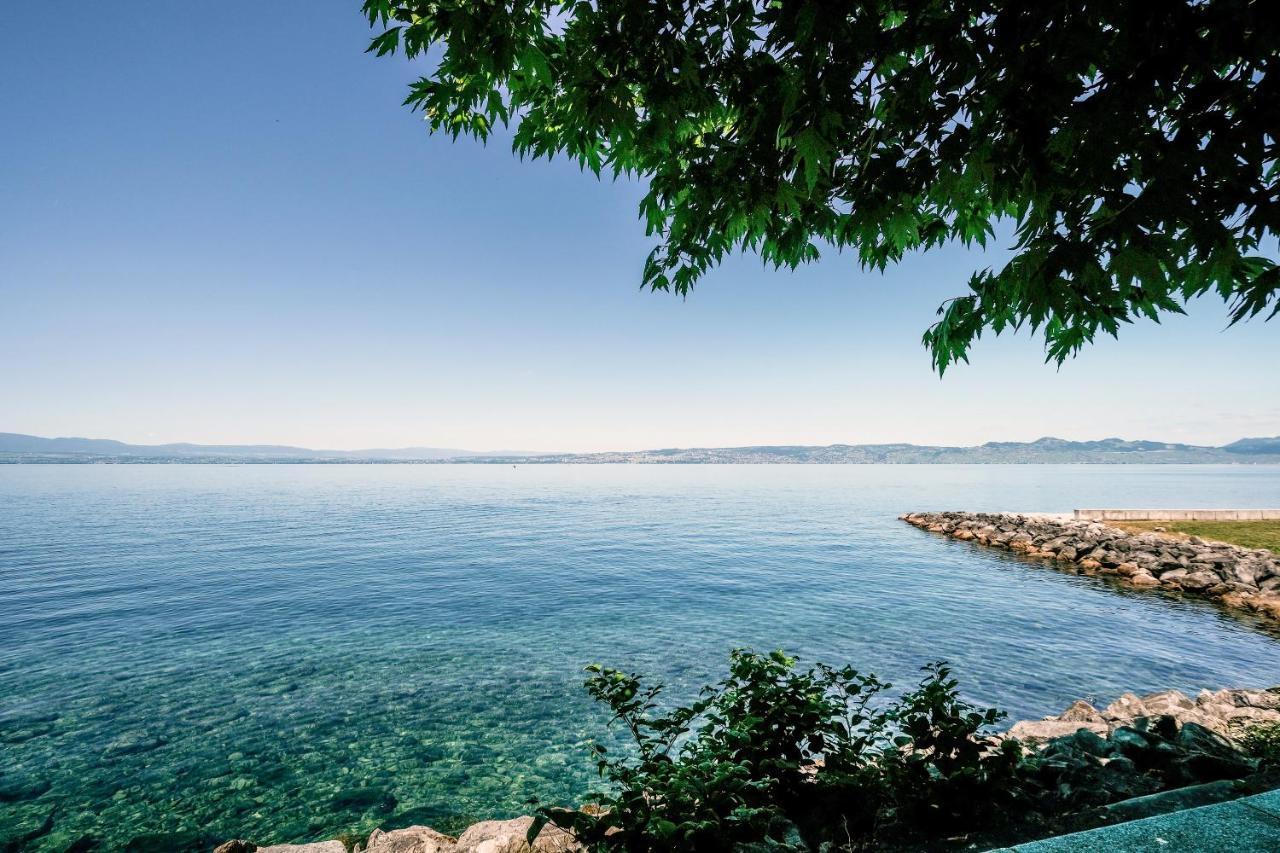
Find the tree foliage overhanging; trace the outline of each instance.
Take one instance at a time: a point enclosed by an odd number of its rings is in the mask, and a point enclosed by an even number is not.
[[[1014,255],[1004,267],[974,272],[967,294],[946,302],[924,340],[939,371],[964,358],[980,333],[1028,326],[1044,333],[1049,358],[1060,362],[1102,331],[1115,335],[1121,323],[1176,311],[1198,294],[1217,293],[1229,304],[1232,321],[1280,311],[1280,267],[1266,253],[1280,230],[1277,141],[1280,136],[1280,15],[1268,0],[1045,0],[875,0],[847,4],[816,0],[364,0],[364,12],[379,31],[369,50],[428,58],[431,72],[413,84],[406,103],[424,111],[432,130],[486,139],[497,124],[514,125],[514,148],[523,156],[569,155],[591,171],[639,176],[649,182],[641,213],[658,242],[643,268],[644,285],[685,295],[701,275],[735,250],[755,251],[775,267],[814,261],[823,246],[854,249],[864,265],[881,270],[908,252],[955,240],[987,246],[1000,219],[1016,224]]]

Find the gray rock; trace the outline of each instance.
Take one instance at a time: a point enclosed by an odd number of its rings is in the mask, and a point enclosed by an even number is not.
[[[1172,690],[1166,690],[1142,696],[1140,702],[1148,713],[1160,715],[1175,715],[1180,711],[1184,712],[1193,710],[1197,707],[1195,702],[1180,691]]]
[[[1098,723],[1106,723],[1100,712],[1091,704],[1082,700],[1077,700],[1056,718],[1063,721]]]
[[[576,853],[584,849],[570,834],[552,825],[545,826],[532,846],[527,843],[526,836],[533,819],[527,816],[505,821],[485,821],[468,827],[458,838],[454,853]]]
[[[1136,772],[1136,766],[1131,759],[1121,755],[1116,755],[1107,759],[1105,765],[1113,770],[1123,773],[1131,773]]]
[[[1178,757],[1178,750],[1172,744],[1153,734],[1128,726],[1123,726],[1111,732],[1111,741],[1121,754],[1129,758],[1141,769],[1169,762]]]
[[[377,829],[370,835],[364,853],[454,853],[458,840],[425,826],[413,826],[407,828],[388,831]]]
[[[1139,697],[1132,693],[1124,693],[1109,705],[1101,712],[1103,717],[1109,721],[1121,721],[1128,722],[1138,717],[1145,716],[1150,713]]]
[[[1130,726],[1136,730],[1164,741],[1172,741],[1178,734],[1179,724],[1176,718],[1170,715],[1153,713],[1147,716],[1139,717],[1130,722]]]
[[[1256,764],[1241,754],[1220,755],[1201,753],[1189,754],[1176,760],[1170,774],[1171,778],[1178,784],[1194,784],[1222,780],[1240,779],[1250,775],[1256,768]]]
[[[1072,735],[1081,729],[1087,729],[1097,734],[1106,734],[1108,726],[1104,723],[1088,723],[1051,719],[1036,721],[1021,721],[1012,726],[1008,732],[1008,737],[1033,745],[1039,744],[1053,739]]]
[[[1220,582],[1220,579],[1215,573],[1207,571],[1198,571],[1189,574],[1179,580],[1179,584],[1185,589],[1195,591],[1207,589],[1212,586]]]
[[[1076,733],[1070,736],[1067,740],[1073,748],[1083,753],[1097,757],[1107,757],[1115,750],[1109,740],[1096,732],[1088,729],[1079,729]]]

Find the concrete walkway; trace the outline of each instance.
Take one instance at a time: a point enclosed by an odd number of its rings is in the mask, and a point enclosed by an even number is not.
[[[1136,853],[1156,851],[1166,853],[1280,853],[1280,788],[1267,793],[1019,845],[991,853]]]

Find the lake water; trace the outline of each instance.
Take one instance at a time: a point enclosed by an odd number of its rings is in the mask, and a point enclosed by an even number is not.
[[[202,836],[288,842],[417,822],[444,827],[527,812],[526,799],[572,801],[593,782],[585,743],[603,731],[603,718],[580,691],[582,666],[594,660],[655,675],[679,697],[720,676],[731,647],[786,648],[808,660],[852,664],[906,687],[930,659],[951,660],[969,698],[1026,718],[1055,712],[1082,695],[1106,701],[1124,691],[1280,684],[1280,643],[1257,624],[1228,616],[1206,604],[1134,592],[916,530],[895,519],[905,511],[939,509],[1066,511],[1078,506],[1280,506],[1280,468],[1261,466],[11,466],[0,467],[0,843],[53,817],[52,830],[27,844],[31,850],[61,850],[86,834],[108,848],[181,850]]]

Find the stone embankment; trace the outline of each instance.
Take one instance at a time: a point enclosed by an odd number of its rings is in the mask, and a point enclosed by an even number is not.
[[[1250,549],[1193,537],[1179,538],[1155,532],[1135,534],[1099,522],[1050,516],[957,512],[910,513],[900,518],[918,528],[961,540],[1003,549],[1029,557],[1051,560],[1060,567],[1079,573],[1117,576],[1133,586],[1189,592],[1218,600],[1227,606],[1252,611],[1280,621],[1280,556],[1266,549]]]

